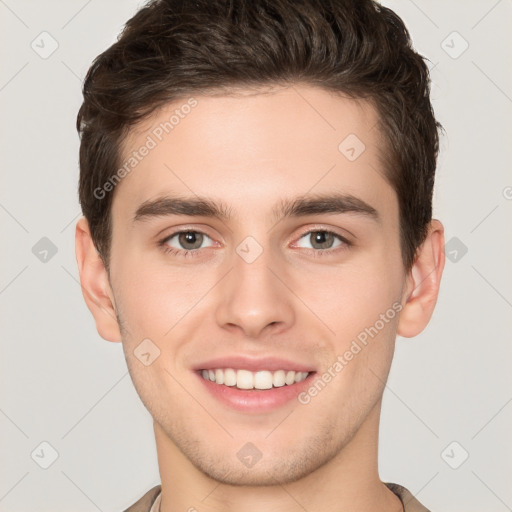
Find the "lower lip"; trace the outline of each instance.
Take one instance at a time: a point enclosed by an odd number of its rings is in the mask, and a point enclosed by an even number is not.
[[[223,385],[204,379],[199,372],[195,372],[198,377],[209,392],[217,399],[230,407],[246,413],[263,413],[278,408],[295,399],[297,399],[297,395],[311,385],[311,380],[316,372],[310,372],[307,378],[300,382],[295,383],[291,385],[286,385],[265,390],[243,390],[239,389],[235,386],[229,386]]]

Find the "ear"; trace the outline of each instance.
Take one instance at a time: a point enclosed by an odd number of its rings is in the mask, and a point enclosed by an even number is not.
[[[397,334],[404,337],[412,337],[418,335],[427,325],[432,315],[437,300],[441,278],[445,263],[444,242],[444,228],[440,221],[433,219],[430,224],[427,237],[418,250],[415,261],[406,279],[402,301],[403,308],[400,313]]]
[[[107,271],[99,253],[94,245],[87,220],[82,216],[76,224],[75,241],[75,249],[82,291],[85,301],[95,320],[97,330],[101,337],[108,341],[117,342],[121,341],[121,334],[117,319],[113,292],[111,288]]]

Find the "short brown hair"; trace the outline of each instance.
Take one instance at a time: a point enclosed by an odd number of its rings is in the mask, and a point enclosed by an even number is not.
[[[380,129],[386,145],[384,153],[385,176],[396,192],[399,201],[401,245],[404,265],[407,270],[412,266],[417,249],[425,239],[432,214],[432,197],[441,126],[435,119],[430,100],[430,81],[428,68],[422,56],[413,50],[409,34],[401,19],[392,11],[371,0],[151,0],[129,20],[115,43],[95,59],[87,74],[83,88],[84,100],[77,117],[77,129],[81,137],[79,195],[82,210],[89,223],[94,243],[108,268],[111,237],[111,210],[113,191],[98,199],[97,191],[117,171],[121,161],[121,144],[132,126],[168,103],[195,93],[226,91],[236,88],[304,83],[357,98],[368,99],[375,107],[380,117]]]

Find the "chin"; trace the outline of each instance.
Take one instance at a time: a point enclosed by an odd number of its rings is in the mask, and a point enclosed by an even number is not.
[[[261,461],[251,468],[241,468],[238,460],[230,465],[225,463],[222,467],[199,463],[196,467],[210,478],[220,483],[233,486],[253,486],[257,487],[289,484],[298,480],[306,476],[315,470],[318,465],[309,465],[297,464],[296,461],[284,460],[279,461],[275,460],[269,460],[265,464]]]
[[[210,478],[220,483],[235,486],[269,486],[289,484],[306,477],[330,461],[339,452],[339,447],[334,444],[332,439],[304,439],[292,448],[280,446],[269,446],[258,451],[256,447],[250,443],[235,443],[226,443],[223,449],[212,450],[211,447],[205,446],[201,443],[195,444],[193,450],[190,444],[186,443],[180,446],[181,451],[197,469]],[[246,463],[243,459],[245,454],[250,454],[255,457]]]

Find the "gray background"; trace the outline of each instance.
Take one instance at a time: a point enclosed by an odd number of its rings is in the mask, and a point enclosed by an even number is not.
[[[81,81],[94,57],[113,43],[122,26],[143,2],[88,0],[56,1],[0,0],[0,57],[1,181],[0,196],[1,243],[0,305],[1,309],[0,410],[0,511],[121,511],[159,481],[151,418],[139,400],[128,375],[121,345],[101,340],[82,298],[74,256],[74,224],[80,213],[76,192],[78,140],[74,125],[81,98]],[[379,465],[382,480],[402,483],[434,511],[512,511],[512,384],[512,288],[510,219],[512,207],[511,143],[512,139],[511,0],[487,1],[396,0],[384,2],[405,19],[417,49],[431,60],[434,108],[447,133],[443,138],[436,185],[435,216],[445,222],[448,258],[437,308],[430,325],[418,338],[397,340],[396,355],[384,398]]]

